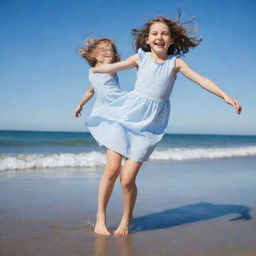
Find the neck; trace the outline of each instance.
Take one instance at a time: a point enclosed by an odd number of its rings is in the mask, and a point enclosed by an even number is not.
[[[161,62],[161,61],[165,61],[168,57],[168,56],[167,52],[159,53],[157,53],[153,51],[151,51],[151,56],[153,60]]]
[[[103,65],[112,64],[109,62],[97,62],[95,66],[96,67],[97,66],[98,67]]]
[[[104,65],[104,63],[98,62],[97,62],[95,66],[96,67],[98,67]]]

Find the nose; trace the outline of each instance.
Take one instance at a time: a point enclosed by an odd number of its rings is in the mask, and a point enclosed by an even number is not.
[[[112,51],[109,49],[104,49],[103,52],[104,54],[108,54]]]
[[[158,33],[156,38],[159,39],[163,38],[162,37],[162,34]]]

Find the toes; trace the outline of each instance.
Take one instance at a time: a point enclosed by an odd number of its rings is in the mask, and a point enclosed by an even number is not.
[[[104,235],[111,235],[111,233],[106,229],[96,229],[93,231],[97,234]]]
[[[109,232],[105,231],[95,231],[96,234],[103,235],[111,235]]]
[[[112,234],[117,235],[127,235],[128,234],[128,230],[117,230]]]

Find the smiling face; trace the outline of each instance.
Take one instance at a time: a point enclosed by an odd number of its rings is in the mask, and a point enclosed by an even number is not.
[[[171,34],[168,27],[165,23],[160,22],[156,22],[152,24],[150,28],[148,37],[146,41],[149,45],[151,49],[151,52],[153,52],[160,55],[167,55],[168,48],[172,45],[173,41],[171,37]]]
[[[93,55],[97,60],[97,64],[105,64],[112,63],[114,57],[114,53],[113,48],[111,44],[106,42],[101,42],[103,43],[99,43],[95,49],[93,51]]]

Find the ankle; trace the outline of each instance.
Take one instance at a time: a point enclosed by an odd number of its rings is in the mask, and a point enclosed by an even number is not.
[[[97,222],[103,223],[101,222],[105,223],[106,221],[106,214],[101,212],[97,212],[96,216]]]
[[[126,223],[130,223],[133,218],[131,217],[125,216],[124,215],[121,219],[122,222]]]
[[[98,211],[97,212],[97,216],[106,216],[106,212]]]

